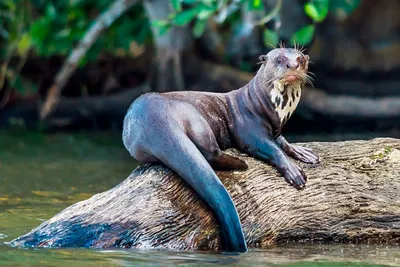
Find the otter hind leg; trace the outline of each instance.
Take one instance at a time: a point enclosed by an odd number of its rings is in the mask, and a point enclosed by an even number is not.
[[[221,151],[219,152],[217,156],[213,156],[209,161],[211,165],[214,169],[222,171],[239,170],[247,170],[248,166],[245,161],[233,156],[231,156]]]
[[[222,151],[219,146],[216,139],[214,134],[208,124],[204,124],[201,128],[204,130],[200,132],[191,131],[190,138],[192,141],[215,170],[225,171],[236,170],[245,170],[249,168],[246,162],[238,158],[227,154]]]

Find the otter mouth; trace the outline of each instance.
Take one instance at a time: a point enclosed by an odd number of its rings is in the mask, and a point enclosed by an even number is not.
[[[288,74],[284,76],[282,80],[287,84],[291,84],[296,82],[298,81],[303,82],[304,80],[303,76],[297,73],[288,73]]]

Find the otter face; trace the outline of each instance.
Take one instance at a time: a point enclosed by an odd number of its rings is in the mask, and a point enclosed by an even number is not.
[[[264,71],[269,71],[266,73],[268,80],[275,81],[279,81],[285,85],[289,85],[300,82],[301,83],[305,83],[309,78],[307,74],[308,71],[309,57],[308,55],[304,55],[301,50],[289,48],[278,48],[270,51],[267,55],[263,55],[259,58],[265,65]]]

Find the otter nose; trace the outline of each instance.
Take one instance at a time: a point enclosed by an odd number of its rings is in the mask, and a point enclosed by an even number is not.
[[[292,62],[288,62],[286,66],[288,69],[293,69],[293,70],[298,68],[299,67],[299,63],[297,62],[290,61]]]

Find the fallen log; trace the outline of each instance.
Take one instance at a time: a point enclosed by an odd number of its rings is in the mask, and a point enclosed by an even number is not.
[[[313,242],[358,243],[373,242],[400,243],[400,139],[379,138],[365,141],[327,142],[317,142],[302,144],[315,150],[321,156],[322,162],[318,167],[299,163],[308,175],[308,184],[304,190],[298,191],[287,184],[284,180],[272,167],[234,150],[227,150],[245,160],[249,166],[248,171],[218,172],[217,174],[230,193],[236,205],[243,225],[246,241],[250,247],[266,247],[270,245],[291,242]],[[11,246],[46,247],[80,247],[103,248],[115,247],[134,248],[201,249],[219,250],[220,246],[217,224],[210,210],[184,182],[173,172],[161,165],[145,165],[137,167],[128,178],[114,188],[72,205],[27,234],[9,242]]]

